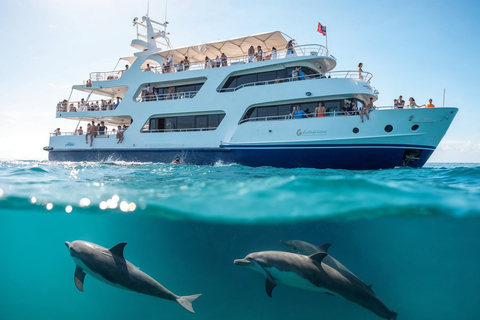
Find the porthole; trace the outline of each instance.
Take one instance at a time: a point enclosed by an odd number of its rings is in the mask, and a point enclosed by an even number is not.
[[[417,131],[419,129],[419,125],[415,124],[417,125],[413,125],[411,128],[412,131]]]
[[[386,125],[384,129],[386,132],[392,132],[393,128],[393,126],[391,125]]]
[[[355,134],[359,132],[359,130],[356,126],[354,129],[353,127],[353,133],[355,133]]]

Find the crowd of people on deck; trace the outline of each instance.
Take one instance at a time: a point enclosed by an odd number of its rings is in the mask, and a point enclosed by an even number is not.
[[[278,55],[276,47],[272,47],[271,52],[264,54],[262,47],[258,44],[256,51],[253,45],[251,45],[248,50],[247,55],[247,63],[253,62],[277,59]],[[187,56],[179,63],[175,64],[173,55],[169,55],[167,62],[162,64],[161,73],[166,73],[186,71],[190,69],[190,62]],[[211,58],[205,55],[204,69],[228,66],[228,59],[225,53],[220,52],[220,55],[216,55],[216,58]],[[290,40],[286,46],[287,52],[286,57],[296,56],[294,48],[294,40]],[[153,71],[153,68],[147,63],[144,71]],[[125,71],[129,69],[127,65]]]
[[[409,102],[408,105],[405,105],[405,102],[402,95],[400,95],[398,99],[394,99],[394,103],[393,101],[394,107],[395,109],[412,108],[421,108],[419,107],[433,108],[435,107],[432,99],[429,99],[429,104],[417,105],[414,98],[412,97],[409,98]]]
[[[118,97],[114,100],[114,99],[107,100],[109,101],[103,99],[89,102],[86,102],[82,97],[81,101],[69,104],[67,100],[60,101],[57,105],[57,112],[73,112],[98,111],[115,110],[118,106],[122,100],[122,98]]]

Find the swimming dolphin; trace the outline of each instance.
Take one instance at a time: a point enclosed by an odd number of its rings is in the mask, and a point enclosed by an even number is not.
[[[86,273],[103,282],[116,287],[177,302],[190,312],[195,313],[192,306],[192,302],[202,294],[198,294],[189,296],[178,296],[168,290],[152,278],[140,270],[124,258],[123,250],[127,243],[122,242],[109,249],[100,246],[96,244],[85,241],[78,240],[71,243],[64,242],[76,264],[74,279],[77,289],[83,292],[83,284]]]
[[[310,256],[306,256],[294,253],[277,251],[262,251],[248,254],[244,259],[235,259],[234,264],[240,266],[246,266],[266,275],[266,292],[272,298],[272,291],[278,282],[291,286],[313,291],[317,291],[342,297],[363,307],[371,311],[381,317],[390,320],[397,320],[397,314],[387,308],[384,304],[374,293],[371,288],[360,282],[352,281],[348,279],[335,269],[322,262],[328,254],[324,252],[316,253]]]
[[[318,252],[323,252],[327,253],[327,250],[332,244],[326,243],[316,246],[307,242],[302,241],[298,240],[293,240],[283,241],[279,241],[284,245],[292,252],[301,254],[306,255],[310,255],[314,254]],[[322,262],[326,264],[339,272],[348,279],[352,281],[359,281],[363,283],[360,279],[341,263],[328,254],[323,260]]]

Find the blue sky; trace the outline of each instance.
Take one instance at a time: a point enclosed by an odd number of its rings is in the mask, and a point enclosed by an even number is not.
[[[480,20],[478,16],[480,5],[477,1],[378,1],[374,0],[354,1],[341,0],[247,1],[169,0],[167,8],[171,45],[178,47],[270,31],[279,30],[296,39],[297,44],[325,44],[325,38],[316,31],[317,22],[327,26],[328,48],[337,59],[337,70],[352,70],[362,61],[364,70],[373,73],[372,84],[380,93],[376,106],[391,105],[394,98],[401,94],[407,98],[411,96],[420,104],[425,104],[430,97],[438,107],[442,105],[443,93],[446,89],[445,105],[459,107],[459,112],[449,131],[432,157],[430,162],[480,162],[480,116],[476,102],[480,86]],[[19,0],[0,3],[2,75],[0,79],[0,91],[2,99],[0,103],[0,159],[46,159],[47,153],[41,149],[48,144],[49,133],[59,126],[64,131],[73,131],[77,122],[55,119],[56,102],[68,98],[72,85],[82,83],[92,71],[112,71],[120,57],[132,55],[135,50],[129,46],[135,35],[132,19],[146,14],[148,0]],[[165,15],[165,0],[150,0],[150,17],[163,22]]]

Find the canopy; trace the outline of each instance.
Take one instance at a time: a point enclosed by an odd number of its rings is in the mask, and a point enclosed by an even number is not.
[[[269,51],[274,47],[278,50],[285,49],[290,37],[279,31],[272,32],[264,33],[249,36],[214,42],[201,44],[182,48],[178,48],[162,51],[155,54],[167,60],[173,54],[175,64],[183,60],[186,55],[190,61],[203,61],[207,55],[211,59],[215,58],[223,53],[229,58],[246,55],[250,46],[253,46],[256,50],[257,46],[261,46],[264,52]]]

